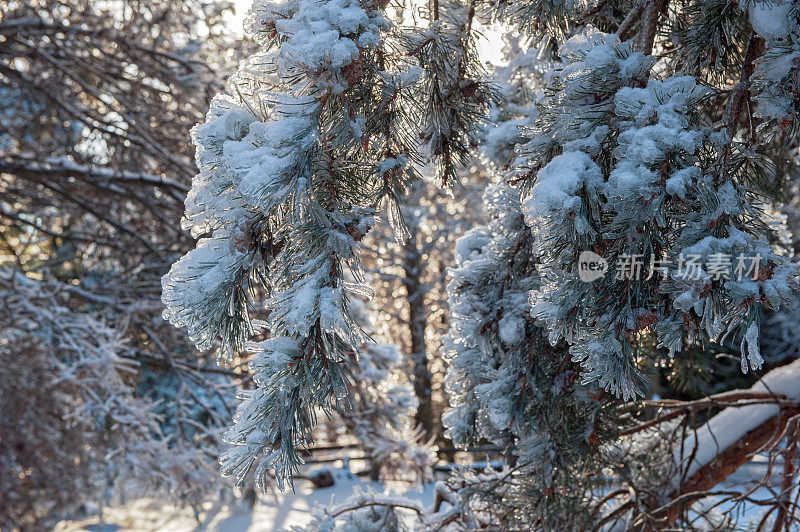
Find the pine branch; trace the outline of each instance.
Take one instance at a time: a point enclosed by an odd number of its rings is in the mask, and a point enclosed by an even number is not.
[[[800,405],[792,408],[781,409],[779,414],[766,420],[755,429],[742,436],[736,443],[728,447],[717,455],[713,461],[697,471],[683,482],[676,491],[668,496],[670,502],[652,512],[655,516],[666,516],[665,524],[668,526],[675,522],[690,506],[686,504],[698,499],[709,496],[709,490],[727,478],[745,464],[751,461],[754,456],[786,429],[787,425],[794,415],[800,413]],[[732,492],[733,496],[740,496],[740,492]]]
[[[728,142],[724,148],[722,170],[718,177],[718,184],[729,178],[732,153],[732,147],[742,112],[746,103],[750,106],[750,78],[754,72],[756,59],[764,53],[764,40],[751,30],[739,82],[733,89],[729,95],[724,116],[722,120],[727,134]]]
[[[40,162],[36,160],[23,157],[5,156],[0,158],[0,172],[15,173],[40,177],[50,176],[63,178],[77,175],[109,182],[117,181],[127,183],[137,183],[155,186],[167,190],[171,189],[182,194],[188,193],[189,187],[177,181],[151,174],[106,168],[95,166],[77,164],[65,158],[52,158]]]
[[[639,46],[641,51],[646,55],[651,55],[652,53],[655,40],[658,29],[658,22],[665,4],[669,0],[642,0],[646,2],[641,17],[640,42]]]
[[[625,40],[626,36],[639,20],[647,4],[647,0],[639,0],[628,13],[625,18],[620,24],[615,34],[622,40]]]
[[[795,395],[800,361],[795,361],[788,365],[772,370],[747,392],[734,391],[688,403],[682,413],[686,414],[693,412],[695,408],[713,404],[717,397],[721,397],[724,405],[729,399],[744,398],[713,417],[700,427],[677,440],[681,453],[676,454],[679,478],[674,479],[673,490],[668,497],[669,502],[651,513],[657,516],[666,516],[666,524],[672,524],[687,510],[686,501],[692,502],[725,479],[759,452],[770,452],[785,436],[800,413],[800,403]],[[733,442],[727,433],[721,443],[715,434],[715,430],[733,432],[736,438]],[[733,426],[728,420],[740,418],[748,420],[741,426]],[[688,457],[682,456],[688,445],[692,454]],[[764,396],[771,396],[771,400],[757,400]],[[780,394],[791,394],[787,401]]]

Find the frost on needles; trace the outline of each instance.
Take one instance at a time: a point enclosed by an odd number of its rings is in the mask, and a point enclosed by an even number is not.
[[[230,447],[221,459],[223,472],[243,479],[256,464],[256,482],[265,485],[267,468],[274,468],[280,485],[300,461],[294,446],[307,443],[318,409],[339,409],[347,402],[350,377],[347,360],[365,338],[349,309],[350,295],[363,293],[357,253],[359,241],[372,225],[375,209],[382,194],[376,160],[365,144],[367,122],[375,122],[382,95],[372,87],[380,81],[376,46],[388,24],[378,10],[349,0],[322,2],[255,2],[246,26],[263,47],[230,81],[228,91],[214,100],[206,123],[194,129],[199,173],[188,196],[185,223],[195,234],[209,233],[194,250],[177,262],[163,281],[165,316],[176,325],[185,325],[200,349],[221,340],[224,351],[245,348],[257,354],[252,363],[256,388],[243,393],[234,426],[226,434]],[[250,321],[255,290],[267,294],[266,308],[259,310],[264,320]],[[261,329],[268,331],[266,341],[247,343],[248,339]],[[358,282],[345,282],[346,273]]]
[[[281,489],[301,461],[296,447],[309,445],[317,414],[367,404],[372,412],[388,410],[353,383],[385,356],[366,346],[371,342],[353,306],[354,298],[369,296],[359,261],[360,242],[373,225],[379,209],[385,209],[398,236],[404,234],[399,204],[424,159],[456,161],[470,139],[458,129],[473,131],[488,105],[469,37],[464,37],[464,27],[448,16],[428,32],[433,42],[414,32],[403,33],[388,21],[377,2],[352,0],[306,0],[278,2],[255,1],[244,25],[261,47],[229,81],[226,92],[214,98],[205,123],[192,130],[199,170],[187,198],[183,227],[200,239],[196,248],[180,259],[163,279],[164,317],[177,326],[185,326],[199,349],[217,347],[223,356],[246,350],[255,355],[250,365],[256,386],[241,393],[242,402],[225,440],[231,445],[221,458],[223,472],[241,481],[254,470],[257,486],[265,487],[272,469]],[[351,416],[348,422],[352,429],[374,437],[375,456],[408,456],[412,470],[426,471],[427,450],[410,445],[399,450],[398,428],[388,421],[381,432]],[[441,181],[454,172],[454,163],[442,164]],[[440,69],[426,70],[420,66],[431,59]],[[448,48],[431,48],[431,42],[448,43]],[[365,365],[359,365],[358,353],[366,353]],[[396,414],[409,410],[404,404],[394,409]],[[463,10],[453,10],[453,17],[465,17]],[[381,401],[400,398],[394,392]],[[432,97],[445,91],[450,98]],[[475,83],[463,83],[470,75]]]
[[[758,189],[724,165],[727,136],[702,122],[696,111],[707,92],[690,76],[673,75],[659,81],[650,75],[656,59],[633,50],[627,41],[590,29],[566,42],[559,52],[564,63],[521,150],[536,178],[522,209],[534,236],[534,250],[542,277],[541,285],[530,292],[531,314],[546,325],[551,342],[568,341],[572,355],[583,366],[584,378],[625,399],[644,394],[644,379],[636,364],[641,344],[640,331],[654,326],[658,345],[675,355],[686,345],[704,340],[721,341],[738,337],[741,345],[743,371],[760,368],[762,361],[756,339],[762,310],[794,301],[796,267],[787,257],[775,253],[769,243],[769,221],[762,210],[765,200]],[[581,281],[575,268],[580,252],[590,250],[609,261],[611,272],[593,283]],[[725,278],[705,270],[721,257],[730,257],[733,263],[757,256],[762,271],[754,275]],[[661,276],[641,270],[620,276],[613,270],[634,258],[666,265]]]

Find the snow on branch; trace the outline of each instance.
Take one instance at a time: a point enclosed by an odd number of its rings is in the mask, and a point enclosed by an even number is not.
[[[800,411],[800,359],[789,364],[775,369],[763,376],[749,391],[753,399],[760,398],[765,401],[752,402],[744,398],[737,403],[726,408],[688,436],[674,451],[674,458],[680,474],[672,481],[675,487],[684,493],[689,485],[708,484],[710,478],[716,481],[721,480],[719,475],[708,476],[708,469],[720,463],[726,451],[748,440],[747,436],[772,422],[776,424],[764,437],[772,436],[778,425],[783,426],[787,420],[778,423],[778,418],[787,413]],[[750,441],[745,453],[737,462],[733,470],[744,463],[759,448]],[[741,391],[731,391],[716,397],[734,396]]]
[[[48,158],[41,162],[21,157],[0,157],[0,172],[41,176],[64,177],[79,175],[83,177],[105,181],[117,181],[131,183],[136,183],[174,189],[179,192],[184,193],[188,192],[189,187],[177,181],[151,174],[119,170],[118,169],[78,164],[66,157]]]

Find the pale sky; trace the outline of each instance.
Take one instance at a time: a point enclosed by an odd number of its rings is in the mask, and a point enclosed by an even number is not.
[[[480,27],[481,35],[478,40],[478,49],[484,61],[488,61],[495,64],[503,64],[501,32],[493,28],[485,27]],[[252,4],[252,0],[232,0],[235,6],[236,14],[226,14],[229,24],[239,32],[241,32],[244,17]]]

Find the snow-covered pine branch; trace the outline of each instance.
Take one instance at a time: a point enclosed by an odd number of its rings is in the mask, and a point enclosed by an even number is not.
[[[672,480],[673,487],[681,494],[702,488],[711,488],[720,480],[720,476],[711,474],[714,465],[723,464],[723,455],[736,445],[740,445],[745,452],[739,452],[738,463],[724,463],[724,468],[739,468],[749,457],[749,450],[769,443],[769,437],[782,430],[790,416],[784,414],[800,411],[800,359],[768,372],[747,392],[755,396],[761,395],[766,396],[761,403],[748,404],[747,400],[742,400],[740,405],[735,404],[726,408],[691,433],[676,446],[674,453],[676,472]],[[761,442],[748,442],[745,437],[771,421],[777,424],[770,432],[766,432]],[[736,394],[736,389],[726,394]],[[731,471],[726,470],[724,477]]]
[[[674,353],[704,338],[719,341],[738,335],[742,348],[742,371],[759,368],[762,361],[756,340],[762,308],[776,308],[796,300],[796,265],[770,248],[768,222],[757,207],[761,191],[740,175],[730,175],[724,162],[730,138],[702,127],[695,112],[705,93],[691,77],[673,76],[661,81],[648,78],[653,61],[614,36],[590,31],[567,42],[560,51],[565,63],[556,81],[552,98],[545,101],[524,151],[539,170],[523,209],[536,238],[535,250],[546,276],[542,287],[531,293],[532,315],[546,322],[552,343],[563,339],[571,344],[573,356],[583,364],[586,381],[598,381],[603,388],[626,399],[643,392],[643,380],[635,364],[638,350],[634,332],[654,325],[660,345]],[[672,264],[664,279],[632,274],[623,280],[612,274],[592,283],[582,282],[573,268],[583,250],[592,250],[615,267],[631,257],[646,257]],[[680,258],[694,257],[706,265],[713,256],[726,256],[737,263],[751,256],[758,257],[763,270],[756,276],[722,279],[704,270],[693,272]]]
[[[438,176],[444,187],[457,182],[459,169],[468,163],[492,104],[498,101],[497,89],[488,80],[478,57],[473,33],[478,1],[472,0],[462,3],[449,0],[435,3],[428,28],[407,28],[403,35],[402,41],[407,53],[415,58],[424,74],[416,94],[416,105],[422,121],[420,134],[424,151],[436,163]]]
[[[451,405],[443,421],[457,444],[483,438],[512,447],[523,472],[460,492],[511,522],[536,529],[610,527],[618,517],[629,526],[663,526],[648,510],[670,502],[660,496],[672,449],[657,430],[631,439],[627,423],[640,418],[650,428],[659,415],[644,410],[607,408],[620,400],[630,401],[655,391],[724,390],[793,352],[784,341],[768,343],[780,352],[761,353],[759,342],[764,311],[789,310],[797,303],[798,274],[780,214],[780,184],[796,167],[796,136],[791,115],[784,121],[752,114],[757,99],[771,97],[760,80],[769,58],[760,59],[759,34],[770,43],[792,43],[797,13],[788,7],[764,8],[770,14],[753,21],[753,3],[642,1],[619,11],[607,3],[525,2],[498,5],[493,15],[532,35],[532,48],[517,50],[508,67],[497,69],[506,101],[492,110],[497,125],[485,133],[483,151],[498,167],[513,166],[486,195],[495,219],[488,227],[476,228],[458,241],[458,261],[448,293],[453,320],[444,347],[450,362],[447,390]],[[609,270],[589,282],[579,276],[578,260],[585,251],[601,256]],[[720,258],[729,257],[731,274],[739,261],[755,256],[761,268],[738,275],[719,275]],[[789,88],[797,72],[790,44],[781,54],[780,80]],[[582,501],[605,499],[625,501],[604,514]],[[497,221],[523,218],[529,242],[516,245],[518,228]],[[515,84],[515,70],[527,60],[533,82]],[[627,259],[641,258],[641,271],[615,276]],[[529,295],[528,301],[506,302],[503,295],[511,287]],[[740,375],[727,379],[733,356],[739,358]],[[707,387],[680,386],[681,379],[691,376]],[[693,430],[688,416],[671,436]],[[680,510],[680,524],[686,524],[691,503]],[[531,312],[515,328],[518,308]],[[626,453],[612,451],[619,436]],[[528,12],[529,19],[514,19],[512,13]],[[775,446],[792,444],[783,434]],[[563,361],[551,367],[550,357]]]
[[[384,42],[399,31],[384,16],[377,2],[349,0],[305,0],[280,3],[256,1],[245,24],[262,48],[230,79],[226,93],[215,97],[205,123],[194,128],[199,172],[187,197],[183,226],[201,239],[195,249],[176,262],[163,280],[164,316],[177,326],[187,326],[190,337],[201,350],[218,345],[224,355],[244,349],[255,355],[251,364],[256,388],[243,392],[235,424],[226,436],[231,448],[222,456],[223,472],[242,480],[254,468],[258,485],[263,488],[272,469],[281,487],[301,461],[295,447],[308,444],[319,411],[340,411],[350,406],[356,357],[368,340],[351,308],[353,298],[371,292],[364,284],[359,257],[360,241],[373,225],[377,209],[384,204],[397,233],[403,233],[399,204],[409,183],[418,177],[414,164],[423,161],[413,134],[419,111],[414,99],[420,94],[420,70],[392,51],[408,39],[397,39],[391,47]]]
[[[241,480],[253,471],[263,488],[272,469],[282,486],[300,462],[295,447],[309,443],[318,412],[341,410],[365,397],[376,411],[386,406],[352,384],[374,370],[368,357],[388,355],[382,348],[371,352],[353,298],[368,292],[359,267],[359,247],[384,201],[394,227],[402,228],[400,201],[419,164],[433,160],[444,183],[455,180],[454,163],[465,163],[479,139],[498,167],[512,166],[486,194],[493,220],[460,239],[449,291],[453,321],[443,349],[450,364],[447,386],[451,404],[443,422],[458,445],[484,438],[505,447],[508,472],[486,476],[461,492],[466,505],[482,506],[494,526],[513,523],[542,528],[604,526],[617,514],[651,525],[648,509],[663,502],[660,497],[632,498],[601,518],[587,502],[602,500],[606,477],[617,488],[662,485],[666,443],[648,432],[618,456],[610,443],[643,414],[618,411],[614,403],[638,399],[676,361],[713,360],[712,345],[735,344],[742,372],[754,372],[764,365],[758,342],[763,310],[784,309],[797,301],[797,268],[786,249],[782,221],[773,214],[782,178],[782,143],[795,148],[790,121],[752,113],[755,102],[764,97],[766,110],[793,92],[795,68],[781,63],[772,82],[780,94],[771,97],[759,67],[762,36],[769,50],[783,50],[781,61],[792,61],[796,11],[777,8],[787,29],[767,27],[749,4],[643,1],[635,4],[524,1],[487,6],[431,3],[432,24],[422,29],[399,29],[388,23],[379,5],[357,0],[256,2],[246,25],[262,47],[230,81],[226,93],[215,98],[206,123],[194,129],[200,170],[187,199],[184,227],[203,240],[164,277],[165,318],[186,327],[198,347],[251,352],[255,387],[245,391],[223,460],[223,470]],[[530,69],[525,78],[502,85],[507,102],[496,101],[475,60],[471,25],[486,14],[527,32],[538,49],[516,65]],[[600,256],[613,271],[592,281],[581,279],[576,263],[585,251]],[[353,417],[347,420],[363,438],[386,439],[385,426]],[[382,501],[364,502],[371,527],[393,517]],[[735,264],[754,259],[759,266],[734,277],[719,274],[725,256]],[[666,264],[657,271],[614,271],[635,258]],[[482,135],[479,126],[488,107],[501,126]],[[702,53],[693,61],[676,44]],[[368,356],[358,368],[358,352]]]
[[[463,508],[457,494],[440,481],[434,485],[434,502],[428,507],[417,501],[393,495],[387,495],[368,490],[355,493],[339,504],[326,508],[315,510],[313,520],[306,525],[292,527],[291,532],[321,532],[325,531],[358,532],[423,532],[437,530],[450,530],[476,529],[477,524],[468,510]]]
[[[456,263],[448,289],[452,325],[443,340],[443,354],[449,363],[446,384],[450,406],[443,416],[446,433],[457,445],[464,446],[485,439],[505,447],[507,463],[532,468],[527,478],[533,490],[546,490],[558,484],[565,494],[575,488],[575,495],[585,488],[570,484],[574,473],[595,459],[595,448],[605,415],[596,385],[581,383],[579,365],[573,362],[565,343],[550,346],[545,328],[535,324],[527,312],[527,295],[542,283],[531,252],[532,240],[531,230],[524,222],[517,191],[505,183],[487,188],[484,200],[493,216],[489,226],[473,228],[456,242]],[[528,508],[532,520],[548,523],[563,498]],[[464,499],[480,499],[487,496],[485,484],[468,482],[469,488],[462,491]],[[502,490],[490,477],[486,483]]]

